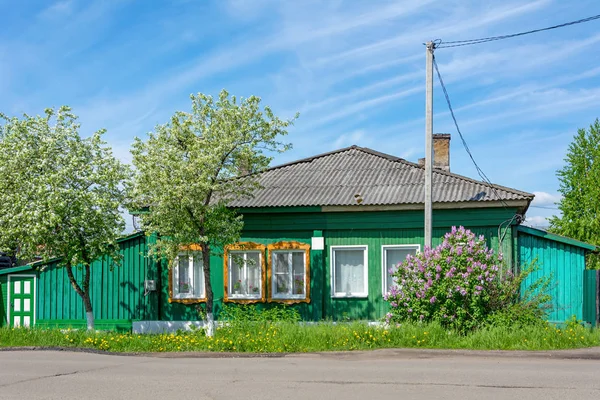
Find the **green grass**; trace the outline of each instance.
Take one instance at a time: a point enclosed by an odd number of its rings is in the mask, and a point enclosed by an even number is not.
[[[245,352],[303,352],[359,350],[386,348],[421,348],[499,350],[553,350],[600,346],[600,330],[572,324],[560,330],[551,325],[520,328],[500,327],[487,327],[465,335],[461,335],[434,324],[408,324],[388,329],[358,323],[346,324],[319,323],[315,324],[300,324],[288,322],[271,323],[267,322],[252,323],[247,322],[218,329],[214,338],[207,338],[202,330],[187,333],[152,335],[140,335],[111,332],[88,333],[84,331],[47,329],[0,329],[0,347],[18,347],[25,346],[85,348],[117,352],[167,352],[190,351]]]

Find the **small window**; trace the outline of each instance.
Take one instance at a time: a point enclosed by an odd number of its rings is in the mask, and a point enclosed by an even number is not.
[[[332,287],[332,297],[367,297],[368,293],[368,286],[367,273],[368,269],[367,262],[367,254],[368,250],[367,246],[331,246],[331,265]]]
[[[265,246],[253,243],[242,243],[231,246],[228,246],[226,250],[226,263],[227,285],[226,300],[242,300],[259,301],[264,300],[264,288],[265,270],[263,257]]]
[[[402,263],[406,259],[408,255],[416,255],[420,250],[420,245],[387,245],[382,247],[382,255],[383,259],[382,263],[383,269],[382,273],[383,283],[383,292],[387,294],[393,282],[391,271],[395,270],[398,264]]]
[[[279,242],[268,246],[269,254],[269,262],[270,296],[269,300],[273,300],[308,301],[309,297],[310,282],[309,263],[309,255],[310,245],[297,242]]]
[[[204,277],[202,259],[202,254],[198,252],[181,252],[175,259],[172,267],[170,283],[171,289],[171,299],[177,300],[184,299],[203,299],[205,296]]]

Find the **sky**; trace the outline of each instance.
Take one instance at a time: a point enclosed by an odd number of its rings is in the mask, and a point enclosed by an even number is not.
[[[172,1],[0,0],[0,111],[8,115],[41,114],[45,108],[69,105],[79,117],[84,136],[106,127],[105,138],[122,161],[131,162],[129,148],[135,136],[143,138],[158,124],[165,123],[175,111],[190,111],[189,94],[200,92],[215,95],[224,88],[237,97],[259,96],[280,117],[289,118],[299,111],[300,116],[286,138],[294,148],[272,160],[274,165],[356,144],[414,161],[424,156],[425,42],[436,39],[451,41],[507,34],[549,26],[600,14],[598,0],[540,0],[520,1],[346,0],[312,1],[254,0]],[[555,203],[560,199],[555,171],[563,166],[567,148],[578,128],[588,127],[600,114],[600,20],[531,35],[478,45],[436,50],[435,56],[465,138],[477,163],[494,183],[537,194],[526,216],[529,225],[545,227],[547,218],[557,212]],[[434,88],[434,132],[451,134],[451,172],[475,178],[479,177],[457,134],[437,79]]]

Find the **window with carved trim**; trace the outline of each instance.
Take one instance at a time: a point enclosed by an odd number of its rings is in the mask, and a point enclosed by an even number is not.
[[[271,258],[272,274],[271,278],[272,296],[275,299],[306,299],[306,251],[302,250],[276,250],[271,252]]]
[[[293,241],[283,241],[268,245],[268,268],[269,290],[269,301],[296,302],[309,302],[310,290],[310,244]]]
[[[181,252],[175,259],[173,263],[171,277],[172,299],[201,299],[205,297],[204,273],[203,269],[202,256],[201,252]]]
[[[263,251],[255,250],[230,250],[228,253],[228,299],[241,299],[246,300],[261,299],[263,294],[263,274],[262,263]]]

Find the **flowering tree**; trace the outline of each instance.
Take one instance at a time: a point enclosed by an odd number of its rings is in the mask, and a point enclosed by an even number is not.
[[[81,138],[77,119],[66,106],[57,110],[47,109],[45,116],[10,118],[0,114],[6,124],[0,125],[0,220],[0,250],[12,251],[21,259],[30,260],[39,257],[45,260],[56,257],[60,259],[59,264],[64,267],[72,287],[83,301],[89,331],[95,327],[90,296],[91,263],[106,254],[117,262],[120,256],[117,240],[126,225],[118,210],[124,199],[123,183],[129,176],[129,168],[118,161],[102,138],[103,131],[98,131],[88,138]],[[82,272],[80,279],[75,276],[73,268],[81,268]]]
[[[390,302],[391,310],[386,317],[388,323],[400,321],[438,321],[444,325],[455,327],[462,330],[475,328],[493,311],[491,299],[499,285],[497,275],[502,263],[502,256],[487,248],[483,236],[477,237],[470,231],[461,226],[446,234],[442,244],[434,249],[426,248],[425,251],[414,256],[410,256],[393,271],[393,285],[384,298]]]
[[[141,215],[142,225],[147,232],[157,232],[162,236],[150,249],[153,255],[173,260],[182,247],[201,244],[206,298],[206,317],[207,335],[212,336],[214,326],[210,255],[220,255],[224,246],[239,240],[243,224],[242,217],[227,206],[230,201],[249,196],[260,186],[253,173],[267,168],[272,158],[268,153],[285,151],[291,146],[280,141],[294,120],[283,120],[274,115],[269,107],[260,108],[260,98],[253,96],[240,100],[223,90],[217,99],[203,94],[192,95],[192,113],[177,112],[167,124],[157,126],[155,132],[149,134],[147,141],[136,139],[132,149],[133,163],[136,168],[131,196],[134,208],[148,206],[148,213]],[[245,175],[245,179],[235,179],[241,175]]]

